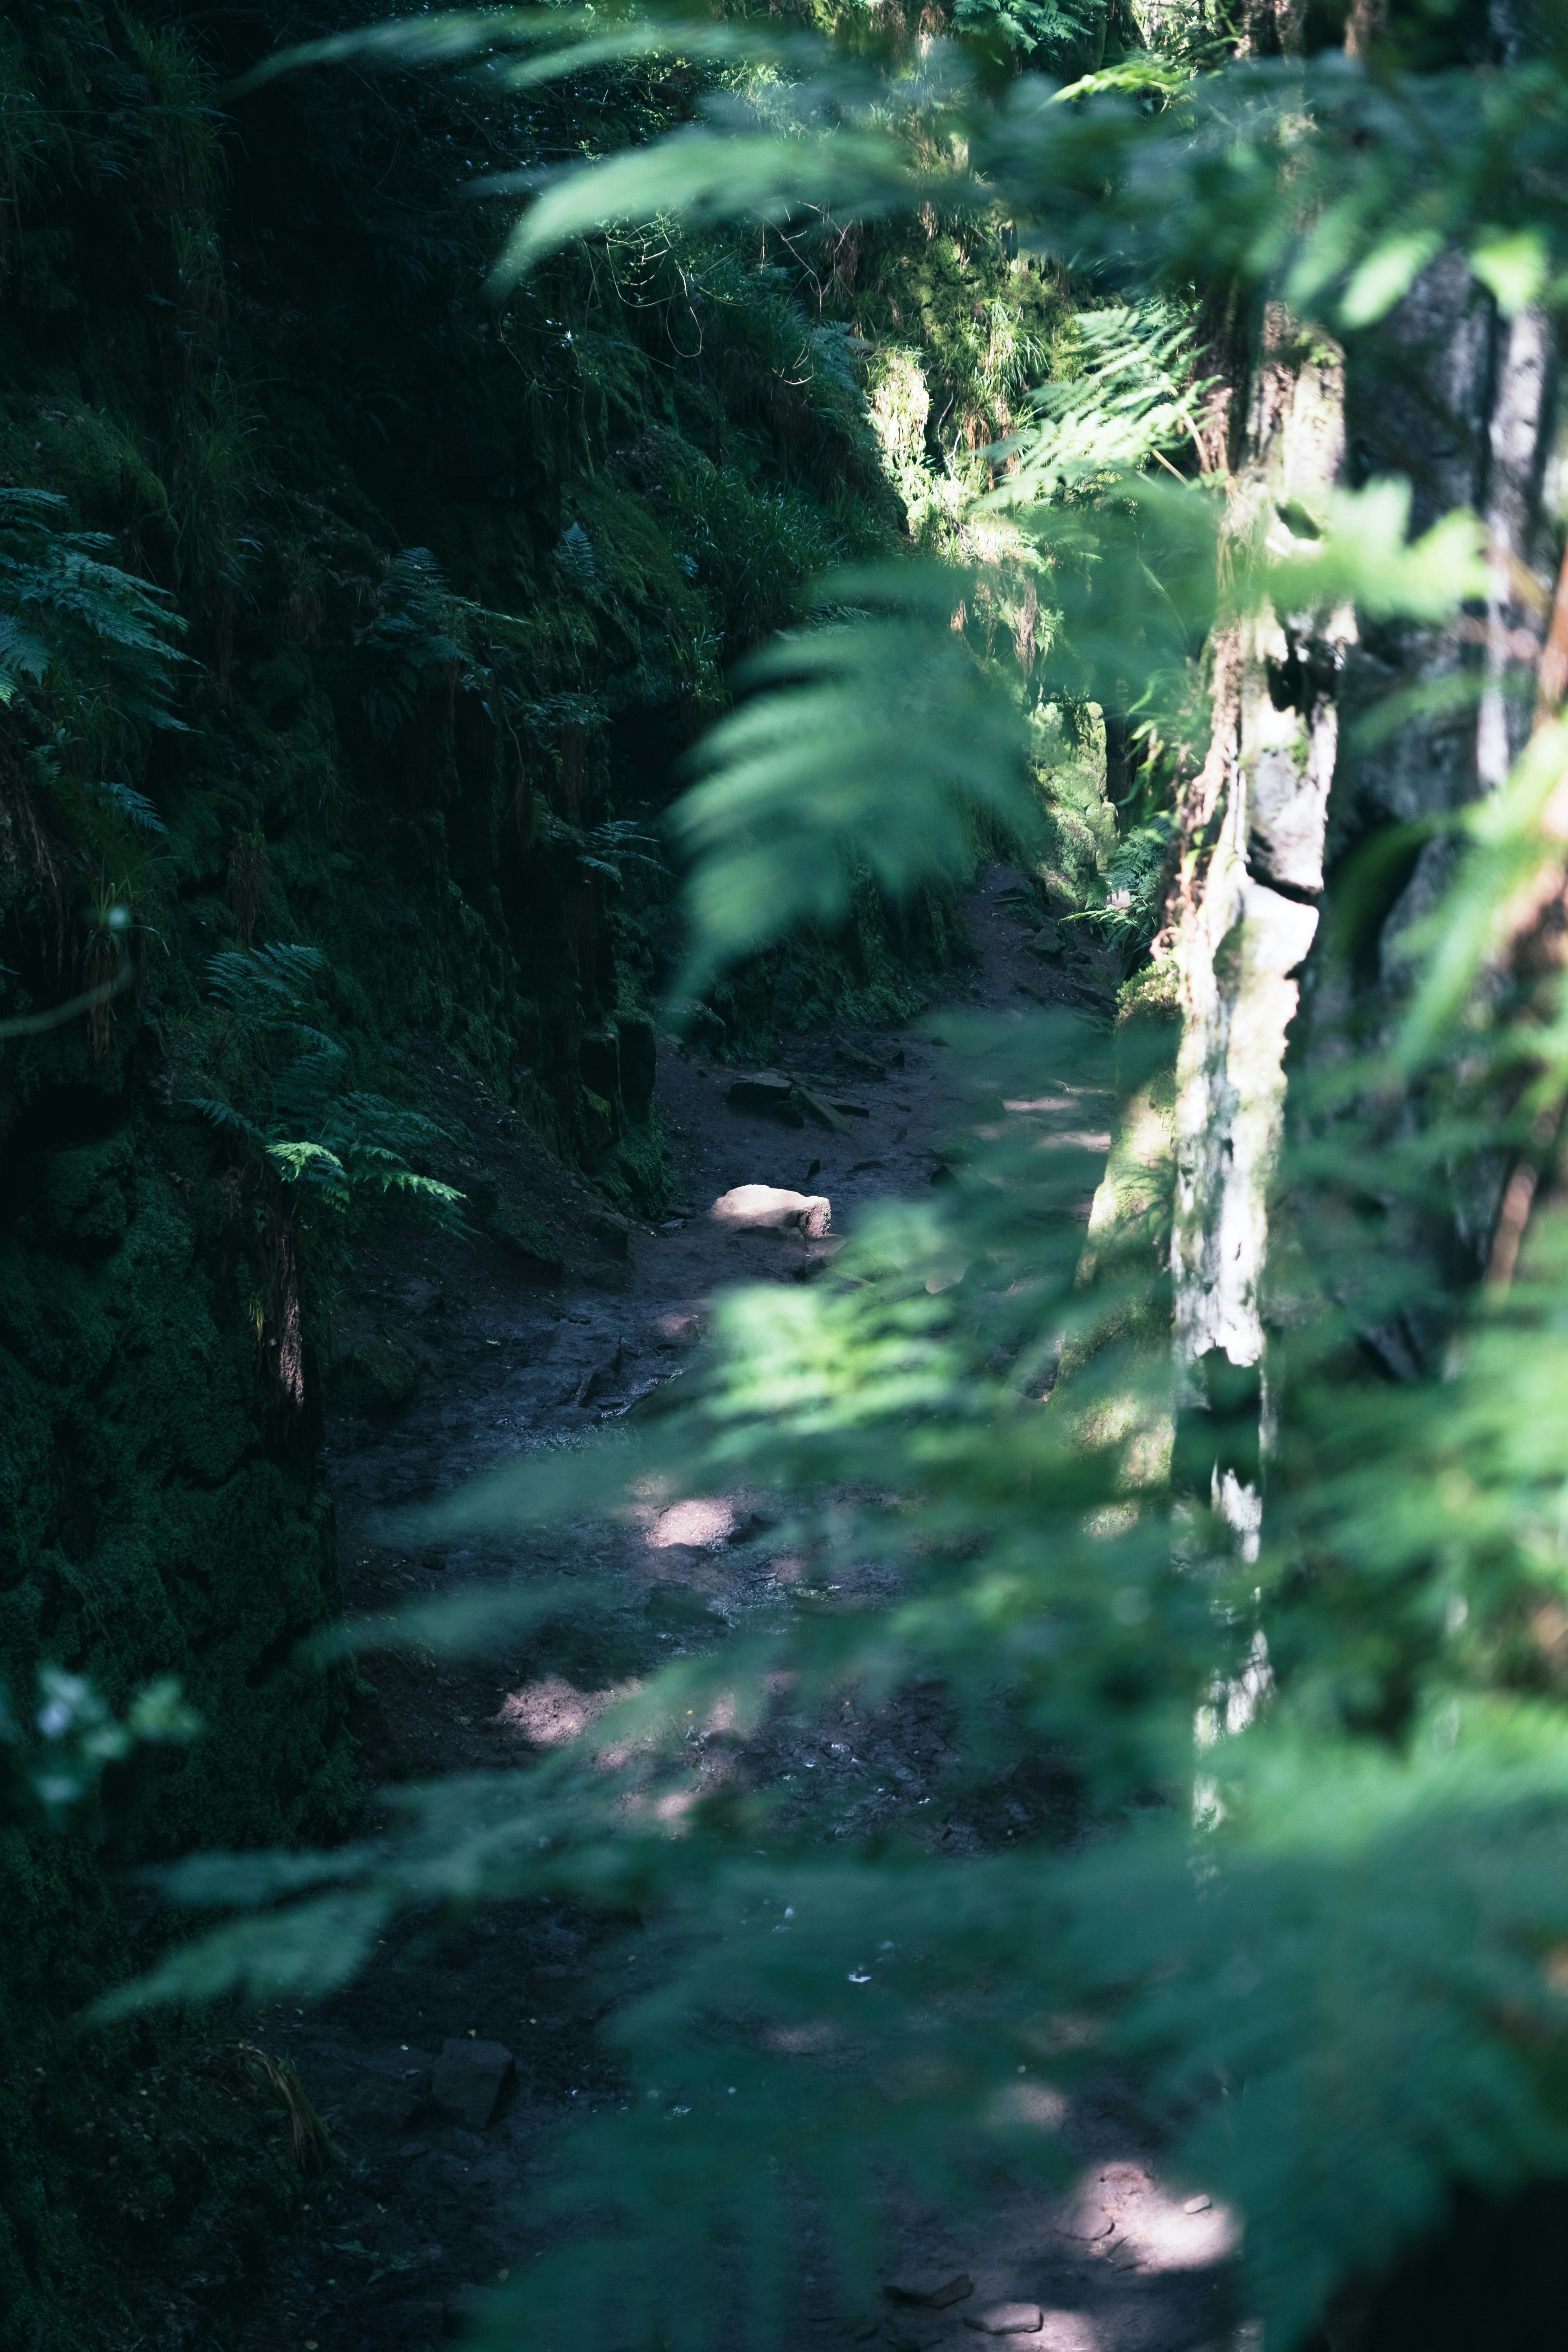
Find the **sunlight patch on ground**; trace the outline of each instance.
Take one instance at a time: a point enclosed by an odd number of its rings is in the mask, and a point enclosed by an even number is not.
[[[736,1526],[737,1513],[733,1502],[718,1497],[691,1497],[681,1500],[662,1512],[648,1530],[647,1540],[652,1548],[661,1549],[676,1547],[708,1548],[728,1543]]]
[[[494,1721],[541,1747],[559,1746],[579,1736],[624,1693],[619,1690],[581,1692],[560,1676],[549,1676],[507,1694]]]
[[[1074,2310],[1053,2309],[1044,2311],[1041,2331],[1025,2337],[1009,2339],[1014,2346],[1026,2344],[1039,2352],[1100,2352],[1100,2338],[1087,2315]]]
[[[1081,2243],[1089,2255],[1118,2271],[1164,2272],[1208,2268],[1235,2253],[1242,2236],[1239,2220],[1232,2210],[1201,2195],[1185,2197],[1157,2185],[1141,2163],[1126,2162],[1102,2166],[1087,2175],[1058,2217],[1057,2227],[1064,2236]]]

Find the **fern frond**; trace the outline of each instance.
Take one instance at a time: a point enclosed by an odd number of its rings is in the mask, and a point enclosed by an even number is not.
[[[1194,415],[1207,385],[1195,377],[1193,362],[1194,324],[1190,313],[1165,299],[1151,299],[1136,306],[1122,304],[1080,312],[1074,322],[1079,351],[1072,373],[1041,385],[1029,395],[1033,424],[1003,445],[997,455],[1015,460],[988,503],[1000,509],[1141,470],[1157,455],[1198,439]]]
[[[187,625],[161,592],[110,562],[115,543],[104,534],[68,530],[67,501],[57,495],[35,489],[0,487],[0,695],[9,700],[24,679],[43,683],[50,662],[60,658],[79,676],[101,675],[127,713],[165,730],[182,726],[169,707],[179,656],[175,642]]]
[[[90,789],[108,806],[140,831],[161,835],[167,834],[167,826],[154,805],[146,796],[124,783],[104,780],[94,783]]]
[[[216,1097],[191,1097],[183,1098],[184,1104],[216,1129],[228,1131],[261,1150],[266,1149],[268,1139],[262,1129],[228,1102]]]
[[[896,894],[934,870],[961,871],[967,850],[966,807],[973,803],[1026,837],[1038,820],[1026,784],[1020,715],[985,677],[953,625],[970,582],[944,567],[907,565],[884,573],[841,576],[821,592],[840,610],[858,603],[874,617],[833,621],[778,643],[748,663],[737,682],[752,692],[709,734],[695,761],[701,778],[680,803],[673,822],[691,865],[690,897],[700,948],[681,986],[689,994],[703,973],[804,920],[833,924],[847,911],[858,866]]]
[[[248,950],[223,950],[208,960],[205,975],[210,992],[239,1020],[273,1023],[293,1014],[312,990],[323,967],[320,951],[303,945],[277,943]]]

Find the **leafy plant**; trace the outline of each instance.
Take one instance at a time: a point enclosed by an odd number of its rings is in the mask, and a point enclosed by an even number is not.
[[[1089,5],[1060,5],[1060,0],[957,0],[952,17],[957,30],[980,41],[1032,61],[1055,65],[1079,44],[1090,37],[1096,28],[1096,11]]]
[[[9,704],[29,690],[70,680],[79,695],[101,690],[124,718],[165,730],[181,726],[171,707],[178,664],[177,640],[185,625],[163,593],[110,562],[115,544],[106,534],[64,529],[68,510],[65,499],[43,490],[0,487],[0,702]]]
[[[1103,904],[1069,914],[1065,919],[1089,924],[1100,939],[1121,950],[1125,967],[1131,968],[1146,951],[1159,926],[1164,907],[1177,832],[1173,817],[1163,814],[1121,835],[1105,864],[1102,879]]]
[[[429,671],[462,665],[466,656],[450,632],[453,604],[434,559],[426,549],[403,549],[389,563],[377,594],[377,610],[361,640],[377,657],[374,683],[364,690],[362,699],[372,730],[378,740],[387,741],[410,714]]]
[[[264,1049],[252,1062],[258,1098],[243,1109],[223,1097],[192,1096],[189,1108],[257,1152],[283,1184],[310,1186],[331,1211],[342,1215],[370,1199],[394,1199],[453,1230],[460,1230],[463,1194],[409,1166],[406,1155],[424,1153],[445,1139],[433,1122],[377,1095],[344,1087],[347,1051],[310,1018],[323,966],[317,950],[276,942],[250,951],[225,950],[211,959],[206,971],[210,992],[226,1013],[228,1038]]]

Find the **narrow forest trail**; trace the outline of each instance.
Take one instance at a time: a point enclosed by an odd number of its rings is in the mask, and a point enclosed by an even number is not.
[[[479,1658],[378,1654],[366,1663],[379,1698],[363,1728],[374,1768],[390,1780],[520,1767],[588,1725],[611,1691],[662,1656],[708,1639],[710,1604],[743,1613],[805,1571],[771,1548],[744,1496],[692,1498],[625,1534],[567,1526],[525,1547],[475,1537],[436,1549],[389,1549],[373,1538],[376,1513],[450,1490],[520,1447],[592,1429],[677,1370],[726,1283],[794,1275],[816,1243],[723,1233],[705,1214],[716,1196],[749,1181],[827,1194],[839,1234],[867,1202],[929,1186],[959,1098],[939,1016],[915,1030],[798,1039],[789,1063],[855,1105],[846,1136],[730,1106],[734,1071],[695,1052],[661,1053],[658,1099],[672,1135],[681,1221],[621,1234],[588,1193],[532,1148],[521,1124],[433,1065],[436,1108],[473,1149],[443,1174],[530,1202],[562,1239],[566,1262],[559,1281],[530,1280],[501,1250],[425,1240],[362,1262],[342,1328],[344,1347],[400,1349],[421,1367],[416,1393],[393,1417],[332,1421],[328,1448],[350,1612],[376,1611],[469,1581],[545,1572],[625,1596],[527,1636],[500,1633]],[[257,2021],[256,2040],[293,2061],[348,2158],[347,2179],[312,2193],[302,2237],[283,2252],[245,2340],[246,2352],[373,2352],[458,2337],[485,2287],[524,2271],[545,2242],[529,2203],[574,2117],[621,2094],[594,2028],[607,2004],[593,1917],[543,1900],[491,1906],[438,1940],[418,1923],[393,1927],[372,1967],[340,1996],[311,2011],[274,2010]],[[969,2291],[940,2308],[889,2303],[879,2330],[837,2307],[830,2273],[800,2273],[797,2343],[818,2352],[928,2352],[1008,2305],[1039,2352],[1178,2352],[1240,2344],[1228,2318],[1228,2221],[1160,2189],[1152,2153],[1110,2095],[1062,2125],[1084,2168],[1079,2190],[1049,2209],[1018,2191],[963,2218],[910,2210],[900,2254],[913,2271],[969,2279]],[[1071,1820],[1071,1790],[1046,1776],[1010,1783],[993,1806],[939,1818],[947,1718],[936,1689],[831,1723],[779,1714],[747,1743],[742,1762],[752,1782],[836,1793],[835,1819],[866,1830],[907,1813],[949,1852],[973,1852],[1021,1827]],[[1040,917],[1015,873],[991,866],[965,902],[976,963],[957,976],[950,1002],[963,1010],[1105,1003],[1106,975],[1090,949],[1053,965],[1029,944]]]

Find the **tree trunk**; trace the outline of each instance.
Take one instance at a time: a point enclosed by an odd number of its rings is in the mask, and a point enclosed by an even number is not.
[[[1263,1293],[1269,1189],[1283,1126],[1286,1033],[1299,1003],[1298,975],[1318,928],[1326,818],[1338,740],[1334,687],[1354,625],[1347,612],[1322,625],[1265,609],[1221,625],[1215,645],[1215,708],[1209,755],[1179,809],[1184,845],[1173,945],[1181,983],[1183,1029],[1175,1095],[1175,1191],[1172,1247],[1180,1479],[1226,1513],[1246,1549],[1255,1548],[1261,1507],[1258,1465],[1265,1413]],[[1256,548],[1282,553],[1320,528],[1344,457],[1343,362],[1337,349],[1269,306],[1251,374],[1238,461],[1230,476],[1221,567],[1239,571]]]

